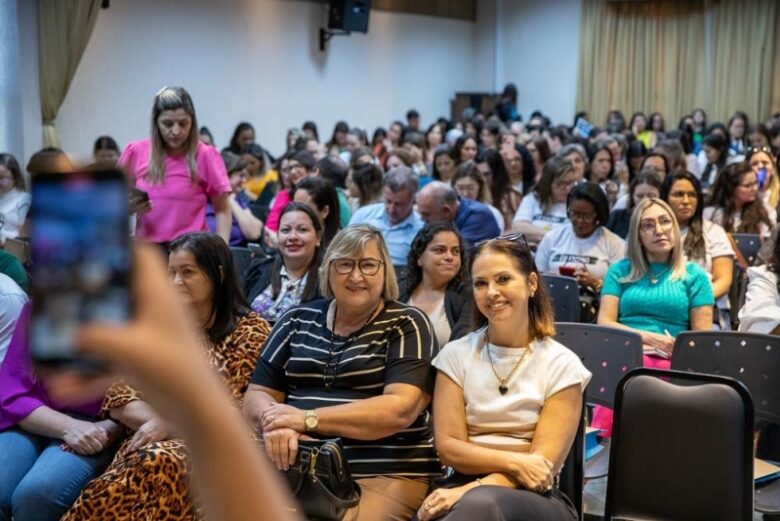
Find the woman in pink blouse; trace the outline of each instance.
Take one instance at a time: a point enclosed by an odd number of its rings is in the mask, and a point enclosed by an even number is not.
[[[118,165],[126,170],[136,188],[148,194],[150,203],[148,211],[138,213],[136,235],[148,241],[165,245],[184,233],[207,230],[206,219],[206,205],[209,200],[215,211],[217,233],[228,242],[231,226],[231,214],[228,199],[231,188],[224,165],[217,149],[199,142],[197,121],[192,99],[183,87],[164,87],[155,95],[152,108],[151,137],[130,143],[119,158]]]

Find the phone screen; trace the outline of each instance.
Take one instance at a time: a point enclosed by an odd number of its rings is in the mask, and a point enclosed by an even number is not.
[[[95,367],[94,363],[74,355],[74,334],[82,323],[97,321],[126,322],[131,314],[129,282],[131,263],[128,228],[128,190],[125,179],[118,170],[60,174],[46,174],[34,177],[32,185],[31,222],[31,239],[33,311],[30,334],[33,355],[37,362]]]

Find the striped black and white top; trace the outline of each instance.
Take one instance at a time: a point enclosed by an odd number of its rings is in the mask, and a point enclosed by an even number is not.
[[[295,307],[283,315],[269,335],[251,382],[284,393],[288,404],[304,410],[338,405],[381,395],[385,386],[394,382],[413,385],[432,395],[435,375],[431,362],[439,350],[429,319],[419,310],[396,301],[387,301],[382,311],[370,322],[347,338],[332,334],[325,322],[330,300],[320,300]],[[357,478],[381,475],[399,475],[411,477],[440,476],[440,466],[434,449],[430,414],[425,410],[409,427],[389,437],[367,441],[342,438],[351,473]]]

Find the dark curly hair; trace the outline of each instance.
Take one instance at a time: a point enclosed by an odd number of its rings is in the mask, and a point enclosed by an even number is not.
[[[736,211],[734,200],[737,187],[741,182],[743,176],[753,173],[753,169],[747,161],[732,163],[720,171],[711,190],[707,204],[716,207],[721,210],[723,215],[721,224],[727,233],[745,233],[760,234],[762,231],[760,226],[762,222],[768,227],[773,226],[760,196],[754,201],[744,205],[742,209],[741,221],[738,228],[734,226],[734,215]]]
[[[410,295],[414,290],[422,281],[423,274],[421,266],[418,265],[418,261],[428,246],[433,240],[437,234],[444,232],[451,232],[457,235],[460,249],[461,265],[460,269],[453,279],[448,284],[446,289],[453,290],[459,287],[467,278],[467,262],[465,245],[463,239],[454,226],[450,223],[435,223],[431,224],[427,224],[417,233],[412,242],[410,247],[410,251],[408,255],[406,285],[404,293]]]

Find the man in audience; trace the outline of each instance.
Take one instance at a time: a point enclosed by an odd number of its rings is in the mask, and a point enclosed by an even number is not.
[[[4,359],[17,321],[22,310],[28,298],[25,292],[9,276],[0,273],[0,363]]]
[[[411,168],[403,166],[391,169],[384,177],[383,184],[383,192],[384,202],[368,205],[361,208],[353,214],[350,224],[369,224],[379,229],[387,245],[394,266],[406,266],[407,258],[412,240],[424,224],[420,217],[413,209],[415,197],[419,184],[418,178]]]
[[[440,222],[453,223],[460,233],[464,241],[469,247],[473,247],[477,242],[496,237],[500,234],[500,229],[490,209],[484,204],[474,200],[459,197],[452,186],[440,181],[431,181],[418,194],[416,199],[418,211],[422,220],[429,223]]]

